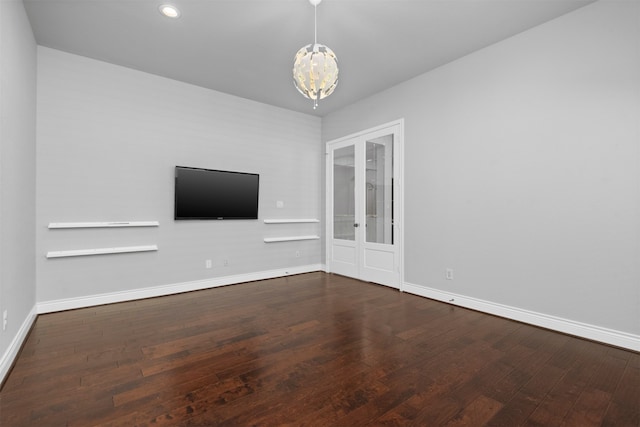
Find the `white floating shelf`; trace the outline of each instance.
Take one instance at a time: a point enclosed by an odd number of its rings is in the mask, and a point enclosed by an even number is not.
[[[112,222],[71,222],[53,223],[49,223],[48,229],[85,228],[100,228],[123,227],[155,227],[159,226],[159,221],[114,221]]]
[[[54,251],[47,252],[46,257],[51,258],[69,257],[94,255],[138,252],[157,251],[158,249],[157,245],[147,245],[145,246],[115,247],[111,248],[85,249],[76,250]]]
[[[265,218],[264,223],[269,224],[274,224],[293,223],[318,223],[320,219],[266,219]]]
[[[305,236],[301,236],[283,237],[268,238],[264,238],[264,242],[266,243],[281,242],[289,241],[310,240],[315,240],[320,239],[320,237],[316,235],[309,235]]]

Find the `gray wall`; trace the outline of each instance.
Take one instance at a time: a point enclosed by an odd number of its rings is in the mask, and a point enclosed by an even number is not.
[[[640,114],[640,2],[600,1],[451,63],[325,117],[321,128],[324,142],[400,118],[405,118],[405,232],[406,282],[518,308],[634,334],[640,333],[640,186],[640,140],[638,121]],[[445,281],[445,268],[454,268],[454,281]]]
[[[319,224],[269,225],[263,223],[264,218],[319,218],[321,213],[321,170],[323,158],[320,143],[320,119],[125,68],[39,46],[38,50],[37,201],[37,298],[39,302],[73,298],[271,270],[321,263],[321,244],[319,240],[265,244],[263,237],[319,234]],[[175,165],[260,173],[259,221],[173,221],[174,169]],[[47,251],[142,245],[157,244],[160,251],[154,252],[53,259],[44,258]],[[141,221],[158,220],[161,226],[150,228],[50,230],[46,227],[52,222]],[[213,260],[213,268],[205,269],[205,259]],[[284,208],[276,208],[276,201],[284,201]]]
[[[35,218],[35,182],[36,72],[36,44],[21,0],[1,0],[0,5],[0,237],[0,315],[6,309],[8,313],[8,323],[6,331],[0,330],[0,362],[17,336],[21,328],[28,327],[30,314],[35,305],[35,234],[33,225]],[[20,343],[14,343],[13,352],[18,350]]]

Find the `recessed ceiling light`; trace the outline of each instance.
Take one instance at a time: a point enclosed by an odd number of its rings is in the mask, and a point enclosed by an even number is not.
[[[159,7],[159,9],[160,13],[167,17],[172,18],[177,18],[180,16],[180,12],[175,6],[168,4],[164,4]]]

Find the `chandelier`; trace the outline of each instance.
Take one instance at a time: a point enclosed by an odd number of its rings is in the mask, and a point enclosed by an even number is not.
[[[335,90],[338,80],[338,72],[337,57],[331,49],[324,45],[317,43],[317,6],[322,0],[309,0],[314,7],[314,45],[309,44],[303,47],[296,53],[294,62],[293,73],[294,84],[300,93],[307,98],[313,100],[315,110],[318,105],[318,101],[327,97]]]

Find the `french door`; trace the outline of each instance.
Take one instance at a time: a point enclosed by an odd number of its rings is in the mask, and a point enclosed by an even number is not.
[[[326,166],[327,190],[326,258],[328,271],[400,289],[402,273],[402,235],[401,231],[402,201],[402,121],[398,121],[327,143],[327,162]]]

